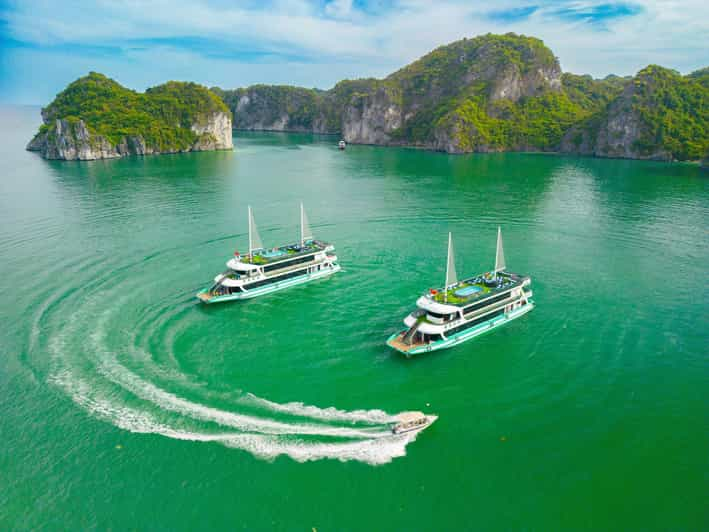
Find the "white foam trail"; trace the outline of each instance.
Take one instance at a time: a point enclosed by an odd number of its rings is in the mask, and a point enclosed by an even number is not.
[[[314,406],[306,405],[301,402],[291,402],[283,404],[277,403],[271,401],[254,395],[248,392],[240,401],[240,402],[268,409],[274,412],[329,421],[357,422],[373,424],[385,424],[397,421],[395,416],[379,409],[347,411],[341,410],[334,407],[322,408]]]
[[[357,438],[375,438],[389,435],[390,431],[383,427],[359,429],[308,424],[287,423],[230,412],[187,400],[167,391],[140,377],[120,364],[114,354],[105,348],[104,340],[105,332],[105,325],[109,320],[111,312],[107,311],[101,316],[94,331],[91,335],[92,345],[96,353],[102,355],[98,357],[97,368],[106,378],[123,387],[141,399],[152,402],[161,408],[204,421],[212,422],[247,432],[255,432],[265,434],[289,434],[312,435]],[[318,411],[317,407],[312,407],[313,411]]]
[[[281,455],[285,455],[299,462],[327,459],[335,459],[342,461],[356,460],[373,465],[385,464],[397,457],[404,456],[406,445],[415,439],[416,433],[397,435],[390,434],[385,438],[339,443],[324,443],[283,440],[283,436],[270,436],[254,434],[228,433],[210,433],[189,431],[158,422],[147,413],[113,403],[109,400],[93,398],[93,390],[87,383],[76,379],[67,371],[53,376],[53,382],[65,389],[74,402],[81,406],[91,414],[120,428],[134,433],[155,434],[174,439],[190,441],[220,443],[228,447],[244,450],[262,459],[272,460]]]
[[[403,435],[395,436],[391,435],[384,440],[366,440],[358,442],[331,443],[285,442],[262,436],[248,435],[240,435],[224,440],[222,444],[246,450],[259,457],[267,459],[273,459],[282,454],[287,456],[299,462],[312,461],[322,459],[335,459],[342,461],[356,460],[373,465],[381,465],[389,462],[394,458],[406,455],[405,446],[416,438],[416,433],[408,433]]]
[[[99,362],[98,370],[107,378],[142,399],[153,403],[162,409],[197,419],[237,429],[241,431],[275,435],[310,435],[358,438],[375,438],[389,435],[390,431],[383,429],[358,429],[320,425],[287,423],[230,412],[187,400],[154,385],[131,372],[111,358],[102,358]]]
[[[380,424],[391,422],[392,416],[380,410],[360,410],[349,412],[332,408],[323,409],[294,402],[281,405],[249,394],[242,399],[275,412],[325,421],[359,422],[378,426],[360,428],[329,426],[325,424],[284,422],[227,411],[187,400],[163,389],[137,375],[121,364],[116,355],[105,347],[106,326],[110,317],[120,306],[114,299],[111,310],[102,313],[94,323],[86,323],[82,316],[94,320],[98,314],[91,302],[85,302],[80,310],[75,310],[63,329],[48,339],[53,365],[50,380],[64,390],[75,403],[91,414],[120,428],[131,432],[156,434],[174,439],[217,443],[249,452],[257,457],[271,460],[283,454],[299,462],[322,459],[355,460],[374,465],[390,462],[394,458],[405,455],[405,446],[416,438],[416,433],[394,435]],[[111,383],[160,409],[156,414],[129,406],[119,397],[97,385],[93,367]],[[85,360],[69,350],[65,340],[91,329]],[[234,429],[223,433],[194,423],[209,422]],[[322,436],[347,438],[351,440],[323,442],[301,439]],[[180,426],[165,420],[168,412],[182,416],[174,421]],[[77,363],[84,365],[87,361],[92,367],[81,368]],[[150,357],[147,352],[137,357]]]

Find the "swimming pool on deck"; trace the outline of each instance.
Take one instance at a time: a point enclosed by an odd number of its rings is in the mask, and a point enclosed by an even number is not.
[[[454,293],[455,296],[462,297],[466,297],[475,293],[482,291],[482,288],[477,286],[469,286],[456,290]]]
[[[272,251],[267,251],[259,254],[263,257],[268,258],[270,258],[279,257],[287,254],[285,252],[281,250],[270,250]]]

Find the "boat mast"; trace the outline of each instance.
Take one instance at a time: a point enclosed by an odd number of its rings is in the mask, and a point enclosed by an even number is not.
[[[263,244],[259,235],[253,215],[252,211],[251,206],[248,206],[249,230],[249,254],[250,258],[253,258],[253,251],[263,249]]]
[[[305,213],[303,204],[301,201],[300,205],[301,227],[301,237],[300,241],[301,243],[301,247],[304,247],[305,243],[308,239],[312,240],[313,238],[312,232],[309,226],[306,214]]]
[[[497,273],[506,269],[503,247],[503,243],[501,233],[501,228],[502,227],[498,226],[498,231],[496,252],[495,267],[493,274],[495,279],[497,278]]]
[[[446,268],[446,277],[444,291],[444,302],[448,303],[447,302],[447,295],[449,287],[457,283],[457,277],[455,267],[455,263],[453,246],[452,239],[452,234],[453,233],[449,232],[448,247],[448,254]]]
[[[253,253],[253,248],[252,225],[252,214],[251,207],[249,204],[248,209],[248,225],[249,247],[249,258],[251,259],[253,258],[252,251]]]
[[[304,207],[302,201],[300,204],[300,236],[301,248],[304,247],[305,240],[304,227]]]

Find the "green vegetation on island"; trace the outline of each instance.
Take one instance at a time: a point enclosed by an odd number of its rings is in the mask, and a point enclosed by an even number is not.
[[[568,131],[561,146],[564,151],[610,156],[670,160],[699,160],[709,151],[709,86],[702,71],[684,76],[675,71],[654,65],[650,65],[626,82],[621,93],[601,109]]]
[[[601,79],[561,72],[556,56],[539,39],[510,33],[505,35],[486,35],[458,41],[438,48],[383,79],[344,80],[328,91],[286,86],[259,85],[228,91],[217,90],[231,108],[238,128],[290,130],[340,134],[350,142],[417,146],[453,152],[520,150],[566,151],[607,156],[676,159],[698,159],[709,150],[707,110],[707,96],[709,89],[709,67],[686,76],[652,65],[633,77],[608,76]],[[630,123],[630,134],[621,137],[615,126],[622,126]],[[632,101],[626,101],[627,91],[633,91]]]
[[[171,81],[149,89],[142,93],[127,89],[115,81],[99,73],[93,72],[73,82],[54,99],[42,112],[44,122],[29,148],[42,150],[43,146],[53,146],[57,141],[57,134],[67,135],[66,131],[57,131],[57,121],[62,121],[74,137],[67,140],[77,142],[86,140],[88,150],[120,146],[126,143],[131,146],[139,144],[141,153],[177,152],[193,149],[198,142],[217,143],[214,132],[210,132],[210,121],[218,114],[225,115],[230,123],[231,113],[223,101],[215,94],[206,88],[195,83]],[[77,135],[82,135],[85,128],[89,139],[77,139]]]
[[[216,94],[233,110],[239,109],[239,112],[234,112],[234,128],[249,128],[246,119],[248,113],[242,110],[246,108],[251,113],[258,114],[264,124],[276,123],[284,113],[289,117],[289,129],[312,129],[317,119],[319,111],[322,105],[322,91],[311,89],[282,85],[255,85],[247,89],[225,90],[215,87],[210,90]],[[254,97],[249,97],[250,93],[258,95]]]
[[[638,73],[633,82],[634,87],[632,99],[633,109],[638,113],[643,125],[640,135],[636,142],[636,146],[641,153],[650,153],[659,146],[675,159],[682,160],[697,160],[705,156],[709,147],[709,87],[706,83],[707,74],[700,76],[682,76],[678,72],[654,65],[650,65]]]
[[[455,153],[482,151],[559,151],[603,156],[673,160],[700,160],[709,153],[709,67],[686,75],[651,64],[633,77],[608,76],[602,79],[562,72],[555,54],[539,39],[511,33],[463,39],[440,47],[383,79],[343,80],[327,91],[282,85],[260,85],[230,90],[172,81],[140,93],[126,88],[105,76],[93,72],[67,86],[43,112],[44,123],[27,148],[41,151],[45,157],[79,159],[231,147],[231,114],[237,129],[298,131],[339,134],[350,143],[415,146]]]
[[[477,148],[503,149],[539,143],[539,148],[553,145],[556,132],[544,130],[545,122],[538,111],[547,109],[564,121],[571,120],[576,111],[565,98],[546,94],[558,89],[552,81],[560,72],[556,58],[540,39],[512,34],[500,35],[489,34],[471,39],[464,39],[439,48],[386,78],[385,83],[398,89],[405,115],[413,115],[392,135],[398,139],[405,139],[421,145],[432,143],[442,130],[453,129],[454,143],[464,151],[471,151]]]

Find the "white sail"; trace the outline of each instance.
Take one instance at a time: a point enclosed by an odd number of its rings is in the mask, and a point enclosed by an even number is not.
[[[248,206],[249,232],[249,254],[256,250],[263,249],[263,245],[259,234],[256,225],[255,220],[252,213],[251,206]]]
[[[494,272],[495,274],[506,269],[503,247],[503,243],[501,233],[501,229],[498,225],[498,232],[496,253],[495,266]]]
[[[304,209],[302,201],[300,205],[301,223],[301,246],[305,244],[306,241],[314,239],[313,238],[312,232],[309,226],[307,217]]]
[[[445,288],[446,292],[446,301],[447,299],[447,291],[449,287],[457,283],[457,276],[455,268],[455,264],[454,251],[452,239],[452,233],[449,232],[448,253],[446,272]]]

